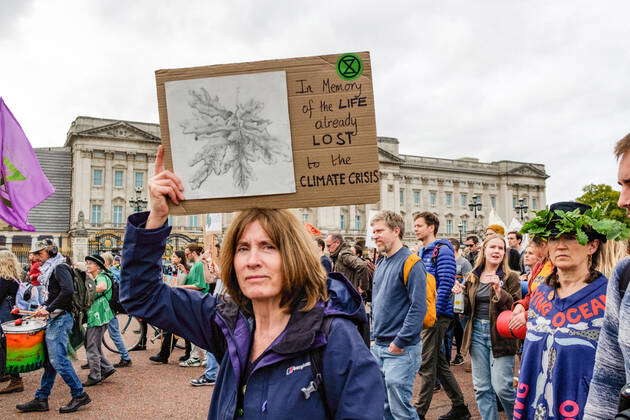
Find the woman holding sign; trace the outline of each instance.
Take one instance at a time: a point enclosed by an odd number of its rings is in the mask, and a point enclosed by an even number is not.
[[[181,179],[163,167],[163,147],[157,153],[155,175],[149,182],[151,208],[149,213],[134,214],[129,218],[123,255],[124,266],[121,283],[121,300],[129,313],[146,319],[152,324],[186,338],[215,354],[221,365],[208,418],[217,419],[237,418],[252,419],[337,418],[382,419],[385,395],[383,379],[377,365],[357,328],[357,324],[365,323],[366,317],[360,296],[344,277],[333,274],[327,279],[317,257],[314,243],[295,216],[289,210],[249,209],[237,214],[224,237],[220,268],[222,280],[229,296],[203,295],[179,288],[169,288],[160,279],[160,261],[170,229],[166,223],[169,212],[167,198],[177,205],[184,198]]]

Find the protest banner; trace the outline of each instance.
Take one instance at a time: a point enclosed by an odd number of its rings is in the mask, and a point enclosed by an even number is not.
[[[185,200],[178,206],[171,206],[171,214],[197,214],[211,212],[229,212],[251,207],[290,208],[374,203],[380,200],[379,171],[370,57],[368,52],[354,53],[156,71],[156,79],[162,143],[165,149],[165,165],[183,179]]]

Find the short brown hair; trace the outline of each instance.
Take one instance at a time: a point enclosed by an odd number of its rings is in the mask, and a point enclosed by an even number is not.
[[[385,210],[377,214],[371,219],[370,224],[372,227],[375,222],[379,221],[383,221],[389,229],[394,230],[395,228],[399,228],[399,238],[402,239],[404,234],[404,221],[401,215],[389,210]]]
[[[437,235],[439,228],[439,224],[440,224],[438,216],[434,213],[430,212],[422,212],[414,216],[414,221],[418,219],[419,218],[423,218],[425,222],[428,226],[433,226],[434,230],[433,235]]]
[[[630,133],[615,143],[614,153],[617,159],[620,159],[626,152],[630,151]]]
[[[195,253],[198,255],[199,255],[203,254],[204,250],[202,246],[200,244],[196,243],[191,243],[186,246],[186,247],[191,253]]]
[[[307,311],[312,309],[318,301],[328,300],[326,279],[327,277],[316,250],[316,243],[292,212],[282,209],[272,209],[254,208],[241,211],[231,223],[226,233],[223,243],[223,250],[221,254],[221,278],[230,297],[243,309],[251,313],[251,301],[242,292],[239,287],[234,266],[234,258],[239,241],[243,233],[249,224],[258,221],[273,243],[278,248],[282,262],[282,269],[283,282],[280,305],[284,308],[301,305],[300,310]]]

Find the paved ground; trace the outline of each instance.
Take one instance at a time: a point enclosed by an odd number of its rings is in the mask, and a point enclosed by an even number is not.
[[[159,342],[149,344],[149,351],[132,352],[133,367],[121,369],[100,385],[86,389],[94,402],[73,415],[78,418],[96,418],[133,420],[170,418],[187,419],[206,419],[212,387],[201,387],[197,388],[190,386],[189,380],[202,374],[203,368],[182,368],[177,365],[178,358],[183,354],[183,350],[175,350],[168,365],[158,365],[149,361],[147,357],[158,352]],[[58,377],[49,402],[51,410],[47,413],[27,414],[18,413],[14,408],[16,404],[29,401],[37,388],[42,370],[23,375],[25,392],[0,396],[0,419],[43,419],[64,417],[57,412],[59,407],[66,404],[70,399],[68,387]],[[473,392],[471,373],[464,372],[468,362],[461,366],[453,367],[470,409],[475,413],[473,418],[479,419]],[[443,390],[434,394],[431,409],[425,419],[435,419],[450,410],[450,402]],[[87,377],[87,371],[78,369],[85,360],[85,353],[82,348],[78,354],[79,360],[73,363],[82,381]],[[116,362],[119,358],[108,351],[111,362]]]

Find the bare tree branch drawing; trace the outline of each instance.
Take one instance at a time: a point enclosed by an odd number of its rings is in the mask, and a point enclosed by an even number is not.
[[[193,134],[196,141],[203,141],[207,142],[200,151],[189,162],[190,167],[202,164],[192,177],[191,187],[198,190],[211,174],[222,175],[232,171],[233,185],[244,193],[256,178],[252,164],[260,160],[268,165],[273,165],[280,159],[291,162],[291,156],[283,142],[269,133],[268,128],[272,121],[263,118],[259,115],[264,107],[264,103],[251,99],[243,104],[238,102],[238,90],[236,109],[228,110],[221,104],[218,96],[211,96],[204,87],[197,90],[190,90],[188,104],[192,111],[192,118],[179,123],[185,134]]]

